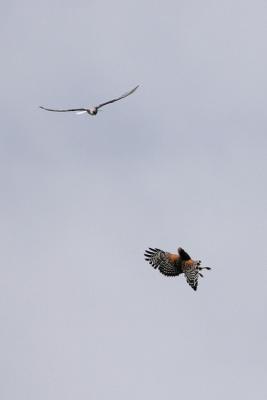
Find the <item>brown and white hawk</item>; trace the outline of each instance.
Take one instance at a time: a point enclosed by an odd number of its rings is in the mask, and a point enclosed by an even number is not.
[[[167,252],[161,250],[157,248],[150,248],[146,250],[144,255],[146,260],[151,264],[153,268],[158,269],[163,275],[170,276],[177,276],[183,273],[184,274],[189,285],[196,291],[198,284],[198,276],[204,276],[199,272],[204,269],[210,270],[212,268],[206,267],[200,267],[201,261],[199,260],[192,260],[190,256],[185,251],[185,250],[180,247],[178,249],[178,254],[174,254]]]

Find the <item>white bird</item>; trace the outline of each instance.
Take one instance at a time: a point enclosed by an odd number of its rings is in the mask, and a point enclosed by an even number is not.
[[[113,99],[100,104],[99,105],[88,108],[84,108],[64,109],[52,109],[41,106],[40,107],[40,108],[48,111],[59,112],[75,112],[78,114],[88,113],[88,114],[93,116],[97,114],[99,109],[104,106],[120,100],[130,95],[135,92],[135,91],[139,86],[138,84],[136,87],[117,98],[115,98]]]

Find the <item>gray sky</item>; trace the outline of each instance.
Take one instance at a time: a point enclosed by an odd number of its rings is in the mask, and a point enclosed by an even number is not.
[[[1,136],[0,150],[1,170],[1,278],[0,282],[1,350],[1,374],[0,396],[2,400],[165,399],[266,399],[267,273],[266,236],[267,94],[267,4],[264,0],[185,1],[160,1],[144,0],[19,2],[14,0],[2,5],[0,18],[1,44]],[[196,294],[186,283],[184,277],[167,279],[144,262],[143,253],[147,245],[174,252],[182,245],[191,255],[214,269],[200,283]],[[50,113],[38,109],[39,105],[54,107],[73,107],[94,104],[120,94],[140,83],[140,88],[134,95],[105,109],[95,117]]]

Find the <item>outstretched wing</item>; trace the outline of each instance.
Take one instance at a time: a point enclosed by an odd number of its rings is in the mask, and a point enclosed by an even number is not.
[[[113,99],[103,103],[99,104],[96,108],[98,109],[108,104],[110,104],[114,102],[118,101],[132,94],[139,86],[138,84],[136,87],[120,96],[121,97],[115,98]]]
[[[156,248],[149,248],[149,250],[146,250],[144,256],[145,256],[145,260],[149,262],[152,266],[153,268],[158,269],[163,274],[167,276],[176,276],[182,273],[182,270],[178,267],[177,263],[178,255],[168,253]]]
[[[80,111],[86,111],[84,112],[88,111],[84,108],[67,109],[54,109],[46,108],[42,106],[40,106],[40,108],[48,111],[59,112],[65,112]]]
[[[194,264],[193,266],[189,268],[185,268],[184,273],[186,277],[187,282],[196,292],[198,285],[198,278],[199,272],[196,266]]]

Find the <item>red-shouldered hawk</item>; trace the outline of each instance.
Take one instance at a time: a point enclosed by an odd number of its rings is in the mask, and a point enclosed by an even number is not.
[[[157,248],[149,248],[149,250],[146,250],[144,255],[146,260],[151,264],[153,268],[158,269],[163,274],[167,276],[177,276],[184,273],[188,283],[196,292],[198,284],[198,276],[204,276],[199,272],[204,269],[210,270],[212,268],[206,267],[200,267],[201,261],[199,260],[192,260],[190,256],[180,247],[178,249],[178,254],[174,254],[163,251]]]

